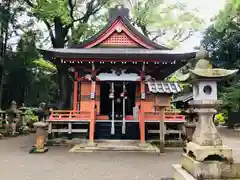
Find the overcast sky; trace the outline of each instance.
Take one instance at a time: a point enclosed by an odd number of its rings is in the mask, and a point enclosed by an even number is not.
[[[205,23],[203,29],[207,28],[211,23],[211,18],[213,18],[216,14],[217,16],[218,11],[224,8],[224,7],[226,0],[167,0],[174,2],[179,1],[187,3],[188,8],[192,9],[197,8],[199,11],[199,16],[204,19]],[[197,33],[197,34],[184,42],[178,49],[185,50],[191,50],[196,46],[198,46],[202,37],[202,35],[201,33]]]

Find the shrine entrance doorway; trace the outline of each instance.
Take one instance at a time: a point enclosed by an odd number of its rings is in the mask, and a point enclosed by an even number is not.
[[[134,116],[134,112],[136,108],[136,88],[137,82],[131,81],[102,81],[100,84],[100,115],[108,116],[107,120],[103,121],[99,120],[97,123],[97,126],[101,126],[98,133],[96,138],[101,139],[135,139],[139,138],[139,129],[138,120]],[[132,129],[132,125],[137,126]],[[132,130],[136,128],[136,131]]]
[[[134,110],[136,98],[136,82],[115,81],[111,82],[110,81],[106,82],[106,81],[100,83],[100,115],[107,115],[109,120],[123,120],[127,118],[131,118],[132,117],[129,117],[134,115]]]

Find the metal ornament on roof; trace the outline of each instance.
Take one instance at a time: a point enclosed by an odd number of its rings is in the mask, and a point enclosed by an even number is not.
[[[121,33],[122,31],[122,27],[118,26],[117,28],[116,26],[116,32]]]

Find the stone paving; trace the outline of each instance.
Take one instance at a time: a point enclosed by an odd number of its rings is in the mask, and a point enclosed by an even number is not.
[[[154,153],[145,153],[131,152],[127,153],[119,152],[105,152],[83,153],[70,153],[68,152],[70,148],[64,147],[51,147],[47,153],[43,154],[27,154],[34,142],[34,135],[22,136],[15,138],[10,138],[6,140],[0,140],[0,179],[3,180],[77,180],[81,179],[86,180],[108,180],[112,179],[119,180],[159,180],[162,178],[172,176],[172,169],[171,165],[180,163],[182,149],[173,148],[166,151],[166,155],[160,156]],[[224,133],[224,143],[233,148],[236,160],[240,162],[239,150],[240,146],[240,142],[237,137],[230,137]]]

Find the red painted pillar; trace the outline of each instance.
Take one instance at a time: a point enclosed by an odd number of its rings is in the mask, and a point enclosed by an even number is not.
[[[95,103],[96,105],[95,101],[95,96],[94,98],[91,97],[91,111],[90,124],[89,140],[92,142],[94,142],[95,124],[96,116]],[[91,96],[93,95],[94,93],[94,97],[95,95],[96,83],[97,82],[93,81],[91,83]]]
[[[140,99],[141,97],[140,104],[140,114],[139,118],[140,132],[140,139],[141,143],[145,143],[145,119],[144,115],[145,117],[144,107],[143,109],[144,99],[142,98],[142,94],[145,94],[145,85],[141,80],[140,85],[140,93],[141,91],[140,97],[141,95]]]
[[[77,106],[78,96],[77,92],[78,94],[78,82],[77,78],[78,80],[77,76],[77,72],[75,72],[74,88],[73,97],[73,110],[76,111],[77,111]]]
[[[96,103],[96,83],[95,68],[93,63],[92,65],[92,75],[91,88],[91,92],[90,96],[91,100],[91,108],[90,112],[91,110],[90,121],[90,125],[89,138],[90,142],[94,142],[95,125],[96,117],[96,107],[95,109]]]

